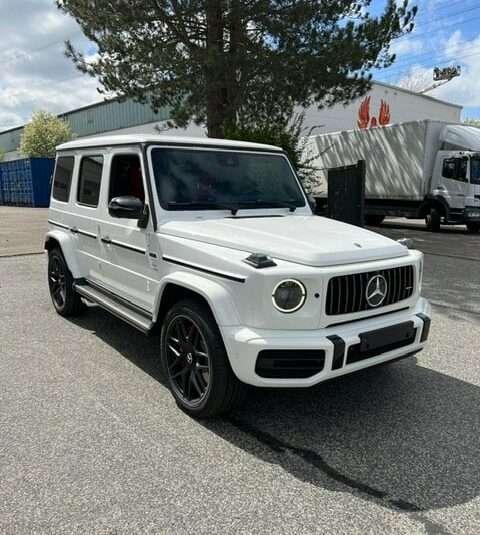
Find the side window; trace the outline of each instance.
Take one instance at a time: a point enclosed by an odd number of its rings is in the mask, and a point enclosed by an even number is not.
[[[455,158],[448,158],[443,161],[443,163],[442,176],[446,178],[453,179],[455,178],[456,170],[456,162]]]
[[[142,176],[140,159],[138,155],[134,154],[121,154],[112,156],[108,203],[113,197],[128,196],[133,196],[139,198],[143,203],[145,200],[145,196]]]
[[[68,202],[70,193],[70,189],[74,164],[74,156],[69,156],[67,157],[61,157],[57,158],[53,180],[52,195],[53,199],[63,202]]]
[[[443,166],[442,173],[443,177],[456,180],[463,182],[467,182],[467,174],[468,158],[464,157],[462,158],[448,158],[443,161]]]
[[[98,206],[101,180],[103,165],[103,156],[89,156],[87,157],[82,157],[80,168],[78,191],[77,199],[79,203],[94,207]]]

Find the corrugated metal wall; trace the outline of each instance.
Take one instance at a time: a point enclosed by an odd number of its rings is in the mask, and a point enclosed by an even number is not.
[[[92,106],[69,112],[60,116],[69,123],[72,131],[80,137],[143,124],[158,121],[162,121],[168,119],[169,115],[169,111],[166,107],[158,113],[154,113],[148,106],[140,104],[130,100],[121,103],[116,101],[105,102]]]
[[[20,137],[24,127],[17,127],[19,128],[9,130],[4,132],[0,133],[0,147],[6,152],[14,151],[19,147],[20,141]]]
[[[97,134],[110,131],[168,119],[170,110],[167,106],[155,114],[148,106],[129,100],[121,103],[117,101],[102,102],[59,115],[59,117],[68,122],[73,133],[80,137]],[[23,126],[0,133],[0,146],[7,153],[18,149]]]

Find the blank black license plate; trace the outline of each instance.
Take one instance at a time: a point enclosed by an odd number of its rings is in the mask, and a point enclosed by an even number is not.
[[[361,353],[368,353],[377,349],[389,346],[396,346],[402,342],[413,342],[415,335],[414,323],[411,321],[360,334],[360,349]]]

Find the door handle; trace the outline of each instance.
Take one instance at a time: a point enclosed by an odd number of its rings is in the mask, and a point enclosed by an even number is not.
[[[78,233],[78,228],[75,226],[71,227],[70,226],[70,231],[73,233]]]
[[[437,187],[436,189],[440,191],[445,191],[445,187],[443,186],[437,186]]]
[[[111,238],[109,236],[105,236],[101,238],[101,241],[106,244],[111,244],[112,242]]]

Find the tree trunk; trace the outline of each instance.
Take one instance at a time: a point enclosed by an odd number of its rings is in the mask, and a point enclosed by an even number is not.
[[[230,0],[230,7],[227,27],[229,36],[227,59],[225,69],[225,80],[226,102],[224,124],[231,128],[235,127],[237,121],[238,99],[240,91],[239,82],[239,67],[244,67],[245,57],[245,48],[241,45],[247,41],[246,28],[242,20],[241,0]]]
[[[224,118],[226,103],[224,48],[223,37],[223,2],[216,0],[206,0],[205,4],[206,12],[207,34],[207,58],[205,62],[206,88],[206,112],[208,137],[223,138],[222,125]]]

